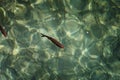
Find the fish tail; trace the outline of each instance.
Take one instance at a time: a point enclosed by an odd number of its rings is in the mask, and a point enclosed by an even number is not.
[[[45,37],[47,36],[41,33],[42,36],[40,37]]]

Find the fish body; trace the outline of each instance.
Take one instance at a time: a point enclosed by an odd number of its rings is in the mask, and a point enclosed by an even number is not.
[[[4,28],[3,30],[3,28],[0,24],[0,30],[2,34],[6,37],[7,37],[7,32],[6,32]]]
[[[64,45],[60,43],[60,42],[53,38],[49,36],[45,35],[41,33],[42,36],[40,37],[46,37],[50,40],[57,46],[61,48],[64,48]]]

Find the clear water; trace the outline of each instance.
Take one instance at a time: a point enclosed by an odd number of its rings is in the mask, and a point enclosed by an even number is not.
[[[4,27],[7,32],[7,37],[4,37],[0,32],[0,80],[120,80],[120,0],[0,0],[0,24]],[[61,42],[65,46],[62,49],[58,47],[46,38],[42,37],[40,33],[45,34],[54,38]]]

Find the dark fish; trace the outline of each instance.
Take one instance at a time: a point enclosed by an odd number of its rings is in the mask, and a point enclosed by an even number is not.
[[[59,42],[55,39],[49,36],[45,35],[41,33],[42,36],[40,37],[46,37],[50,40],[57,46],[61,48],[64,48],[64,45]]]
[[[4,28],[3,30],[3,28],[0,24],[0,30],[2,34],[6,37],[7,37],[7,32],[6,32]]]

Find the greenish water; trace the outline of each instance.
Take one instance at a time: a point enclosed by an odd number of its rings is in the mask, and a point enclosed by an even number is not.
[[[0,32],[0,80],[120,80],[120,0],[0,0],[0,25],[4,27],[7,33],[7,37],[4,37]],[[61,42],[65,46],[62,49],[53,44],[48,38],[41,37],[41,33],[48,35],[56,39]]]

